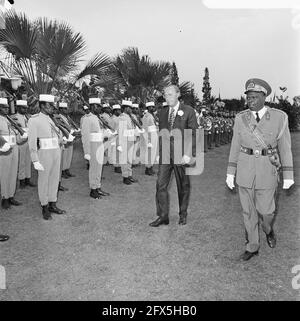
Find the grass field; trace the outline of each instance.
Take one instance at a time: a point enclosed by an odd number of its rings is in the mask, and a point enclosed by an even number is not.
[[[171,183],[170,192],[171,196],[170,225],[152,229],[148,224],[155,219],[155,187],[156,177],[145,176],[143,165],[134,169],[134,175],[140,182],[129,186],[124,185],[120,175],[113,172],[111,166],[104,166],[103,190],[111,192],[111,196],[97,200],[89,198],[88,176],[80,144],[75,149],[71,171],[77,176],[63,181],[63,185],[70,189],[59,194],[58,206],[67,210],[67,215],[53,215],[53,221],[42,220],[36,188],[17,190],[16,199],[23,201],[23,206],[0,212],[0,233],[10,234],[10,240],[0,244],[0,263],[6,270],[6,290],[0,290],[0,300],[278,300],[299,300],[300,292],[292,288],[292,267],[300,262],[299,200],[300,170],[300,133],[294,133],[292,137],[294,162],[297,187],[289,197],[282,190],[279,199],[279,212],[276,220],[277,248],[271,249],[267,246],[265,235],[261,232],[261,247],[259,255],[248,262],[239,262],[238,257],[244,250],[244,229],[238,195],[229,193],[225,186],[226,169],[230,145],[217,148],[205,154],[205,170],[201,176],[192,177],[192,191],[187,226],[178,226],[178,204],[175,180]]]

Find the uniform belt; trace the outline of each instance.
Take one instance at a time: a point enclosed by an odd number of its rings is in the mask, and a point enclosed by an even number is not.
[[[251,155],[255,155],[257,158],[259,155],[266,156],[270,156],[274,153],[278,152],[277,148],[276,147],[274,148],[258,150],[253,150],[253,149],[241,146],[240,149],[240,151],[246,154]]]
[[[16,145],[16,136],[14,135],[3,135],[2,137],[6,140],[8,144],[12,145]]]
[[[90,142],[102,142],[103,140],[103,134],[100,132],[96,133],[90,133]]]
[[[41,138],[39,139],[39,143],[40,149],[55,149],[59,148],[58,138],[57,137],[53,137],[51,138]]]

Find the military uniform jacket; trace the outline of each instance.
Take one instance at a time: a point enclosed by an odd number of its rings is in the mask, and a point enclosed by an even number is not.
[[[28,116],[19,113],[15,113],[17,114],[12,115],[12,118],[19,124],[20,124],[23,130],[28,131],[28,120],[30,119],[26,117]]]
[[[49,116],[41,112],[31,116],[28,122],[28,139],[29,149],[32,161],[33,162],[39,161],[38,152],[37,154],[38,148],[38,140],[41,139],[57,138],[59,144],[63,143],[62,142],[62,136],[60,130],[56,127],[54,123]]]
[[[103,141],[103,137],[104,129],[102,128],[101,127],[99,119],[95,114],[91,113],[89,113],[82,117],[81,132],[81,137],[83,146],[84,154],[90,154],[91,152],[91,146],[90,144],[94,142],[98,143],[102,143]],[[94,134],[98,134],[99,135],[94,135]]]
[[[158,130],[158,126],[156,126],[155,120],[153,115],[150,113],[148,112],[143,116],[142,120],[143,128],[144,128],[146,132],[151,132],[156,131]]]
[[[0,135],[5,137],[2,138],[6,140],[5,141],[11,145],[14,145],[20,141],[20,136],[19,134],[13,127],[10,123],[5,116],[1,116],[0,114]]]
[[[118,131],[119,121],[119,117],[115,115],[112,115],[111,119],[111,123],[112,127],[115,131]]]
[[[256,189],[271,189],[277,187],[277,172],[275,166],[271,164],[268,156],[258,155],[249,155],[241,151],[241,147],[245,147],[253,149],[253,151],[261,151],[264,147],[252,132],[255,127],[259,134],[267,145],[271,144],[272,148],[278,147],[283,173],[283,179],[293,179],[293,163],[291,149],[291,139],[288,124],[288,118],[287,114],[280,110],[267,107],[267,110],[262,118],[258,123],[249,109],[248,109],[237,114],[234,122],[233,135],[227,171],[227,174],[236,174],[236,180],[237,184],[243,187],[250,188],[254,185]],[[245,124],[246,120],[249,125],[247,129]]]
[[[130,117],[127,113],[121,113],[121,114],[119,117],[119,137],[120,139],[124,137],[129,141],[134,141],[135,139],[135,126]]]

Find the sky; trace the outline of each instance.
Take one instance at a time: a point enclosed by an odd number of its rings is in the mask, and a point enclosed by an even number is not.
[[[19,12],[23,12],[31,18],[44,17],[54,18],[69,23],[76,32],[81,32],[88,46],[86,61],[99,52],[114,56],[121,53],[124,48],[131,47],[137,47],[141,56],[147,54],[154,61],[167,61],[176,63],[180,82],[189,81],[194,83],[196,92],[202,100],[202,88],[205,66],[209,69],[212,94],[218,96],[220,91],[221,98],[239,98],[244,92],[244,84],[248,78],[261,78],[267,81],[272,87],[273,91],[270,97],[281,94],[279,86],[288,87],[285,93],[291,100],[294,95],[300,95],[299,58],[300,10],[281,9],[210,9],[204,6],[202,0],[57,0],[15,0],[14,8]]]

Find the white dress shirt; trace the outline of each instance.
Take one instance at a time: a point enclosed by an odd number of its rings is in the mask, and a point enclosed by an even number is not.
[[[180,103],[179,101],[174,107],[171,107],[170,105],[169,109],[169,113],[168,120],[170,117],[170,115],[173,109],[174,109],[174,114],[175,118],[178,111]]]
[[[256,119],[256,112],[258,112],[259,118],[262,119],[262,118],[266,112],[267,111],[267,107],[265,105],[263,108],[258,111],[252,111],[252,113],[255,119]]]

